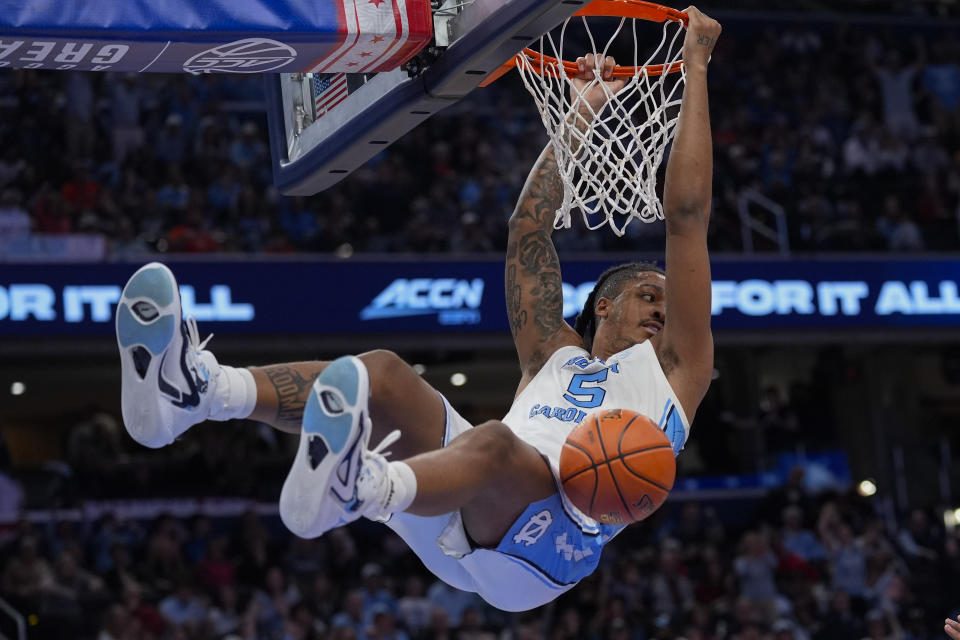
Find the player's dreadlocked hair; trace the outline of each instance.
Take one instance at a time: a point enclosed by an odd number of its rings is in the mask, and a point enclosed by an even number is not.
[[[614,299],[622,292],[624,285],[643,273],[650,272],[665,274],[664,270],[652,262],[635,262],[618,265],[610,268],[601,274],[586,301],[582,312],[577,316],[574,329],[583,339],[587,350],[591,349],[597,326],[595,311],[596,302],[598,297]]]

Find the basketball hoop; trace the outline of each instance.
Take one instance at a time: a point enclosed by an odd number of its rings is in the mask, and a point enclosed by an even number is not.
[[[498,71],[495,77],[516,66],[528,91],[534,98],[552,144],[564,189],[563,201],[555,216],[555,228],[570,228],[572,208],[579,208],[589,230],[608,224],[619,237],[623,235],[628,224],[635,218],[647,223],[663,219],[662,205],[656,193],[657,171],[677,123],[685,76],[681,55],[686,13],[640,0],[596,0],[563,22],[557,40],[551,33],[540,38],[538,47],[525,49]],[[575,17],[582,21],[590,48],[583,52],[583,43],[567,43],[567,55],[609,56],[615,40],[624,32],[633,34],[633,65],[614,67],[613,76],[627,79],[624,87],[615,94],[598,78],[589,82],[581,93],[574,88],[571,77],[578,75],[578,64],[563,59],[568,28]],[[638,21],[663,22],[659,44],[646,58],[640,59],[637,30]],[[598,16],[621,18],[604,46],[599,48],[586,18]],[[584,94],[599,84],[609,100],[597,114],[584,99]],[[590,119],[579,113],[582,108],[588,111]]]

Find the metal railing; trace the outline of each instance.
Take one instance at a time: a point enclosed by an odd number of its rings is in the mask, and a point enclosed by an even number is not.
[[[0,612],[12,619],[16,627],[17,631],[16,640],[26,640],[26,626],[24,617],[5,600],[0,597]]]
[[[741,225],[741,232],[744,252],[750,254],[754,253],[754,246],[753,235],[757,234],[775,243],[781,255],[788,256],[790,252],[786,220],[786,214],[784,208],[757,191],[752,189],[746,189],[738,195],[738,209]],[[755,205],[772,215],[774,219],[774,227],[758,218],[751,215],[751,205]]]

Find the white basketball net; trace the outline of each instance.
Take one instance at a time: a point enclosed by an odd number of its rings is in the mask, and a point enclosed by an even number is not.
[[[553,146],[564,189],[562,205],[556,214],[555,228],[570,228],[572,208],[580,208],[587,228],[594,230],[607,223],[621,237],[632,219],[649,223],[663,218],[662,206],[656,193],[657,171],[668,143],[672,140],[679,113],[685,70],[673,74],[649,75],[644,67],[657,63],[672,65],[680,61],[683,41],[681,22],[664,21],[660,43],[645,61],[638,59],[637,19],[624,17],[603,49],[598,49],[585,17],[581,18],[589,38],[591,51],[575,53],[571,59],[584,55],[604,56],[629,20],[633,38],[633,62],[617,60],[618,64],[630,63],[639,70],[615,96],[606,84],[595,78],[580,93],[575,89],[563,66],[551,65],[538,74],[540,64],[522,53],[517,56],[517,67],[525,85],[534,98]],[[558,45],[549,33],[539,40],[539,52],[561,60],[569,18],[561,29]],[[595,113],[582,96],[598,84],[603,88],[609,100],[599,113]],[[579,111],[581,106],[595,117],[587,120]]]

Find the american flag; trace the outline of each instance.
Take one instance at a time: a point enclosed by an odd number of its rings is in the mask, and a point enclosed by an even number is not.
[[[345,73],[337,73],[328,75],[315,79],[314,86],[314,97],[316,114],[318,118],[324,115],[330,110],[345,99],[348,95],[347,84],[347,77]]]

